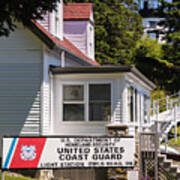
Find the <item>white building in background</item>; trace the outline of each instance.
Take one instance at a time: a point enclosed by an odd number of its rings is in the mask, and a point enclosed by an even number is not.
[[[164,21],[164,18],[152,17],[146,17],[144,18],[143,19],[143,23],[144,33],[145,35],[149,35],[152,39],[156,39],[159,41],[157,42],[163,43],[166,41],[164,40],[163,39],[164,35],[162,34],[161,33],[163,29],[161,25],[160,27],[158,23],[162,21],[163,19]]]
[[[159,25],[160,22],[164,20],[164,18],[160,15],[157,13],[158,7],[159,9],[160,4],[159,0],[141,0],[139,3],[139,11],[143,19],[142,22],[143,20],[144,35],[149,35],[152,39],[156,39],[159,41],[157,42],[163,43],[166,41],[164,40],[163,39],[164,35],[163,32],[167,31],[163,27]]]

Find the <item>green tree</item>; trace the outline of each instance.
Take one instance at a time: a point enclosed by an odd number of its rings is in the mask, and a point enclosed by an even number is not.
[[[162,44],[158,43],[159,42],[155,39],[150,38],[149,36],[144,36],[146,37],[143,37],[137,42],[135,50],[135,57],[138,61],[138,58],[152,58],[162,62],[162,59],[164,55],[164,53],[162,49]]]
[[[133,52],[135,48],[137,42],[140,38],[142,34],[142,23],[140,15],[138,13],[138,7],[134,0],[95,0],[93,4],[94,6],[95,27],[96,43],[96,59],[102,64],[130,64],[133,58]],[[74,2],[93,2],[89,0],[74,0]]]
[[[145,75],[151,80],[161,89],[172,92],[177,91],[179,90],[180,84],[179,78],[180,74],[180,72],[178,68],[172,63],[168,60],[166,58],[166,53],[163,48],[166,44],[159,44],[157,40],[151,39],[151,38],[147,36],[138,41],[134,52],[134,62],[137,68]]]
[[[42,19],[44,14],[46,14],[48,10],[49,11],[56,9],[56,5],[59,0],[1,0],[0,3],[0,36],[4,36],[2,35],[8,36],[10,32],[14,30],[16,28],[15,23],[16,21],[21,22],[25,25],[28,25],[32,19],[33,20]]]
[[[162,5],[160,11],[160,12],[165,19],[160,24],[163,28],[164,26],[165,40],[166,40],[168,44],[164,45],[163,48],[166,53],[166,59],[168,60],[175,65],[180,65],[180,1],[178,0],[172,0],[172,2],[170,2],[165,0],[161,0]]]

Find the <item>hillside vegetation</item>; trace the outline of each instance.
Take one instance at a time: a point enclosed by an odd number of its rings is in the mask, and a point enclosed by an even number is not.
[[[151,80],[161,89],[165,90],[167,94],[175,92],[180,89],[180,19],[180,2],[167,3],[161,0],[162,4],[161,10],[159,8],[159,13],[165,17],[165,22],[160,23],[165,25],[168,30],[164,37],[167,43],[161,44],[147,36],[148,37],[143,37],[142,19],[138,12],[138,4],[136,4],[134,0],[94,0],[96,1],[88,0],[75,0],[72,2],[93,2],[94,10],[95,25],[96,45],[96,59],[102,64],[129,64],[134,65],[144,74]]]

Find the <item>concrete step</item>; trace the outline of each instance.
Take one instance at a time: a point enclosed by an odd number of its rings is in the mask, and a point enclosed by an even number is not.
[[[171,168],[171,162],[167,162],[165,161],[160,163],[159,163],[164,169],[168,169]]]
[[[166,156],[161,154],[161,155],[158,156],[158,158],[159,162],[163,162],[165,160]]]
[[[160,155],[158,156],[158,160],[160,167],[161,167],[166,171],[168,172],[174,177],[178,180],[180,180],[180,170],[178,165],[174,165],[172,160],[167,159],[166,156],[167,155]],[[162,180],[165,178],[163,177],[161,177],[160,180]],[[162,176],[162,173],[160,173],[161,175]]]
[[[177,173],[176,178],[178,179],[176,180],[180,180],[180,173]]]

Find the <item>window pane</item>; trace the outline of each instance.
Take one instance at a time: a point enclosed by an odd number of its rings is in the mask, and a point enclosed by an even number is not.
[[[156,39],[157,38],[157,34],[153,32],[149,32],[149,36],[153,39]]]
[[[84,121],[84,105],[82,104],[64,104],[63,107],[63,121]]]
[[[111,112],[111,107],[110,103],[90,103],[89,108],[89,120],[92,121],[106,121],[110,120]]]
[[[91,84],[89,87],[89,121],[105,121],[110,120],[111,112],[111,88],[110,84]]]
[[[129,121],[132,122],[134,121],[134,105],[133,101],[134,103],[134,98],[133,93],[134,95],[134,90],[131,86],[128,90],[129,91],[128,94],[128,101],[129,99],[128,106],[129,111],[128,109],[129,113]]]
[[[65,101],[72,101],[76,100],[79,101],[83,101],[83,96],[84,92],[83,85],[64,85],[63,88],[63,97]]]
[[[150,28],[156,28],[156,22],[154,21],[149,21]]]
[[[89,88],[89,100],[92,101],[110,101],[111,99],[110,84],[93,84],[95,85],[90,85]]]

